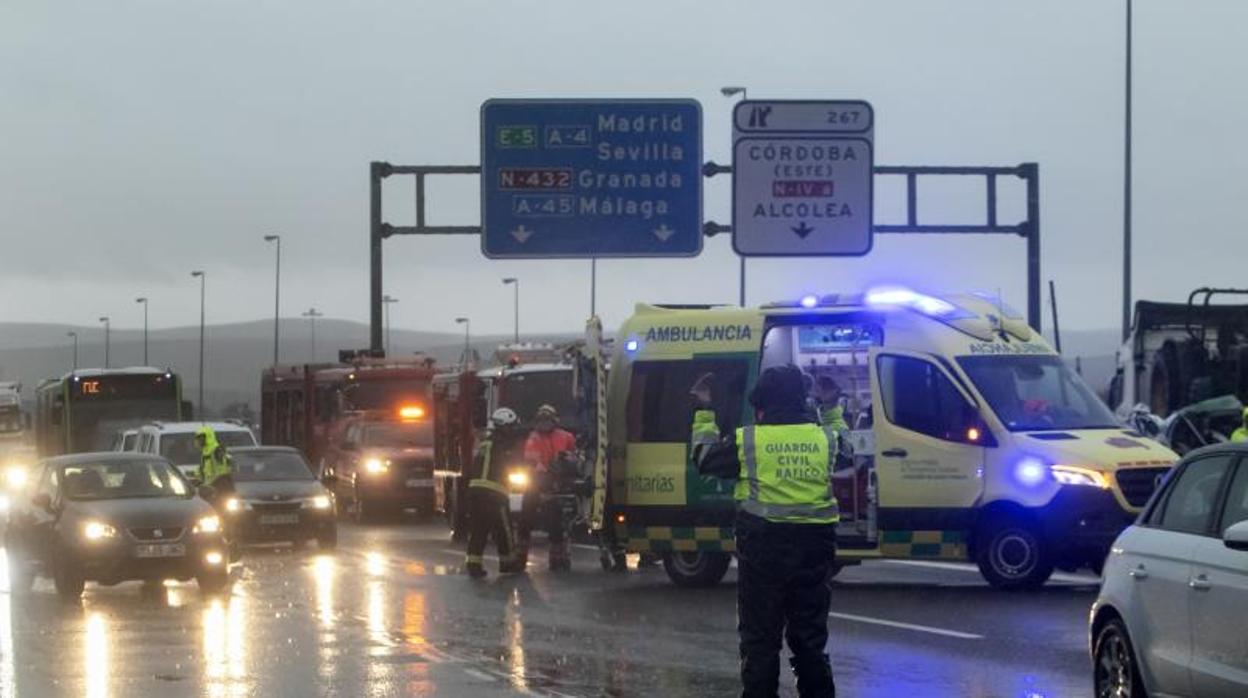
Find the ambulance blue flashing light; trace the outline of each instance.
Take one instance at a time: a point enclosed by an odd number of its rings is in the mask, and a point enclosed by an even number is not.
[[[1035,458],[1028,457],[1021,460],[1016,464],[1014,476],[1023,486],[1032,487],[1038,485],[1045,480],[1048,474],[1049,470],[1045,463]]]
[[[624,347],[625,351],[631,354],[636,352],[639,348],[640,344],[637,339],[630,339],[625,342]]]
[[[811,294],[802,296],[799,302],[802,308],[815,308],[819,303],[819,297],[816,295]]]
[[[875,307],[908,307],[926,315],[942,319],[954,319],[965,312],[956,305],[945,300],[908,289],[899,287],[884,287],[873,289],[868,291],[865,297],[866,304]]]

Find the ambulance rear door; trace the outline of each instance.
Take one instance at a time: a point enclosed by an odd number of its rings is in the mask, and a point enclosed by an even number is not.
[[[985,449],[993,440],[983,423],[976,403],[940,357],[882,347],[870,351],[874,417],[877,518],[883,556],[965,558],[966,533],[972,525],[974,509],[982,496]]]

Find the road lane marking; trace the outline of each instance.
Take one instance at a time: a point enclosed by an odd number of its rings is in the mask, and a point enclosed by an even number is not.
[[[472,668],[463,668],[464,673],[483,681],[491,682],[498,681],[497,677],[489,673]]]
[[[883,563],[965,572],[980,575],[978,567],[968,563],[959,563],[935,561],[887,559],[878,561]],[[1083,584],[1100,584],[1101,578],[1088,574],[1075,574],[1056,572],[1050,578],[1055,581]]]
[[[927,626],[894,621],[864,616],[834,612],[829,612],[829,617],[863,623],[903,629],[961,639],[976,640],[984,639],[983,635]]]

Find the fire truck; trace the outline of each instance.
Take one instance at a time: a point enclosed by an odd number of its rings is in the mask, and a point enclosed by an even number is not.
[[[428,419],[432,384],[435,373],[434,359],[421,355],[391,358],[371,356],[366,352],[340,351],[340,364],[322,364],[282,365],[264,370],[262,375],[261,432],[262,443],[269,445],[285,445],[299,448],[319,472],[324,473],[331,455],[339,452],[348,427],[364,418],[380,421],[406,419]]]
[[[463,535],[467,483],[461,476],[472,457],[494,410],[505,406],[515,410],[523,425],[528,423],[541,405],[550,404],[558,410],[563,428],[578,434],[583,426],[574,391],[573,367],[565,358],[566,350],[544,343],[502,345],[495,353],[496,366],[483,369],[468,367],[442,373],[433,379],[433,404],[436,507],[447,519],[457,537]]]

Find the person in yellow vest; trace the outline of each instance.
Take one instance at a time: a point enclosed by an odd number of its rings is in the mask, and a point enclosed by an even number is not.
[[[226,477],[220,484],[228,487],[231,483],[228,478],[231,474],[231,466],[224,447],[219,443],[214,430],[205,424],[197,430],[194,437],[194,441],[201,454],[198,473],[201,484],[215,486],[221,478]]]
[[[471,471],[465,475],[470,478],[468,490],[468,538],[465,571],[473,578],[485,578],[484,554],[488,537],[492,536],[498,551],[500,574],[523,572],[524,564],[518,558],[514,534],[511,523],[505,468],[509,461],[508,456],[518,456],[513,452],[522,447],[525,434],[519,428],[519,418],[510,408],[499,408],[492,414],[490,430],[476,452]]]
[[[754,410],[754,423],[723,436],[711,403],[712,375],[702,377],[690,391],[697,404],[691,438],[692,454],[700,473],[736,481],[734,493],[738,508],[734,526],[738,561],[738,620],[743,698],[774,698],[778,692],[782,638],[787,640],[801,698],[828,698],[836,694],[827,646],[828,638],[827,619],[830,603],[829,577],[836,553],[835,527],[840,515],[830,480],[834,455],[827,433],[807,407],[802,371],[791,365],[764,370],[748,398]]]
[[[1231,442],[1243,442],[1248,441],[1248,406],[1243,410],[1242,423],[1240,427],[1233,431],[1231,435]]]

